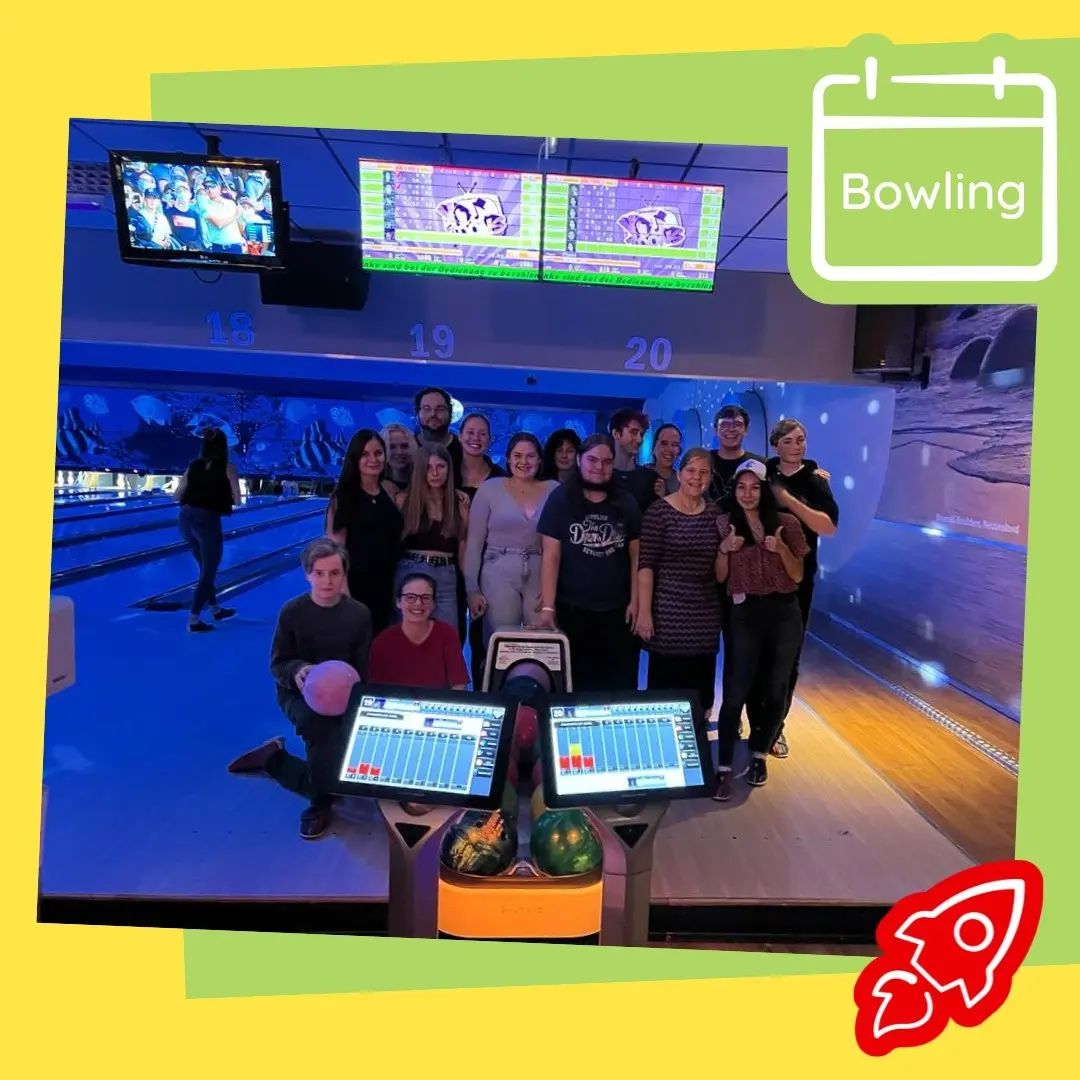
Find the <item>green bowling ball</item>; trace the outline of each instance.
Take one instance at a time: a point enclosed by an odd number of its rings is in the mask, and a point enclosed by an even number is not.
[[[503,872],[512,864],[517,848],[517,836],[513,824],[501,810],[468,812],[448,830],[443,840],[440,854],[443,865],[459,873],[477,876],[492,876]]]
[[[602,847],[601,840],[583,812],[578,810],[547,810],[532,823],[530,846],[533,862],[542,873],[552,876],[568,876],[588,873],[602,866]]]

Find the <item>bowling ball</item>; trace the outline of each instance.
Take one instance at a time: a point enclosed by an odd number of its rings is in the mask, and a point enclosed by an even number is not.
[[[449,829],[442,843],[441,860],[446,867],[463,874],[482,876],[496,875],[509,868],[516,853],[517,837],[501,810],[491,811],[471,811]]]
[[[353,686],[361,680],[358,674],[349,664],[340,661],[328,661],[314,666],[309,672],[303,686],[302,695],[309,708],[316,714],[331,717],[339,716],[345,712]]]
[[[533,861],[541,872],[550,876],[567,876],[588,873],[602,866],[602,847],[601,840],[581,810],[548,810],[532,824],[530,847]]]
[[[523,704],[518,706],[515,724],[513,744],[517,751],[532,752],[538,736],[538,722],[536,710]]]

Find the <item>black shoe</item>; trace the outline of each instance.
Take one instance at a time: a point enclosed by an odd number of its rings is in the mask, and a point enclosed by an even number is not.
[[[716,778],[716,783],[712,799],[720,802],[727,801],[731,798],[732,790],[732,774],[731,770],[718,771]]]
[[[240,756],[229,764],[228,771],[234,774],[265,771],[267,766],[272,759],[284,749],[285,741],[283,737],[275,737],[256,748]]]
[[[237,613],[236,609],[220,607],[213,611],[213,617],[215,621],[223,621],[234,617]]]
[[[313,805],[306,808],[301,815],[300,822],[300,834],[303,839],[312,840],[320,838],[328,829],[331,817],[330,806]]]
[[[188,622],[188,632],[195,633],[200,633],[209,632],[214,630],[213,626],[200,620],[193,622]]]
[[[777,737],[770,750],[770,754],[779,759],[784,759],[788,757],[790,752],[784,733],[782,732]]]
[[[768,779],[768,772],[766,758],[754,756],[751,760],[750,766],[746,776],[746,782],[752,786],[762,786],[766,784]]]

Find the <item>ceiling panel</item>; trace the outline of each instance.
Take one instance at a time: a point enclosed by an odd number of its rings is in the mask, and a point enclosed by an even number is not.
[[[762,272],[786,273],[788,268],[787,263],[787,242],[782,240],[768,240],[751,237],[742,240],[728,250],[727,254],[718,265],[720,270],[744,270]]]
[[[573,143],[573,155],[590,158],[628,161],[632,158],[655,163],[683,165],[688,164],[697,144],[628,142],[575,139]]]
[[[438,147],[404,147],[399,144],[333,140],[331,144],[334,150],[350,169],[355,169],[357,160],[363,159],[420,164],[444,164],[446,160],[444,152]]]
[[[530,155],[535,158],[544,140],[542,136],[503,136],[450,134],[446,137],[450,146],[455,150],[459,149],[470,151]],[[564,139],[559,150],[564,152],[568,149]]]
[[[328,139],[348,142],[357,141],[390,144],[401,146],[438,147],[442,145],[443,137],[441,133],[338,129],[322,128],[322,132]]]
[[[785,239],[787,235],[788,200],[784,198],[757,226],[753,231],[752,236],[761,239]]]
[[[733,146],[704,145],[695,160],[695,165],[715,167],[787,171],[787,150],[780,147]]]
[[[681,181],[685,170],[685,166],[679,165],[666,165],[650,163],[642,163],[638,173],[638,178],[644,180],[669,181]]]
[[[206,148],[205,141],[188,125],[162,124],[158,125],[94,120],[90,121],[79,120],[78,126],[108,149],[143,151],[170,151],[188,153],[203,153]],[[107,160],[107,153],[99,148],[94,160]]]

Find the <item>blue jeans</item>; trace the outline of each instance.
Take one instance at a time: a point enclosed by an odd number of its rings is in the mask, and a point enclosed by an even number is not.
[[[194,506],[181,505],[179,517],[179,527],[182,536],[187,543],[199,568],[199,577],[195,590],[191,610],[192,616],[198,616],[206,605],[216,606],[215,578],[223,555],[223,539],[221,515],[217,512]]]

